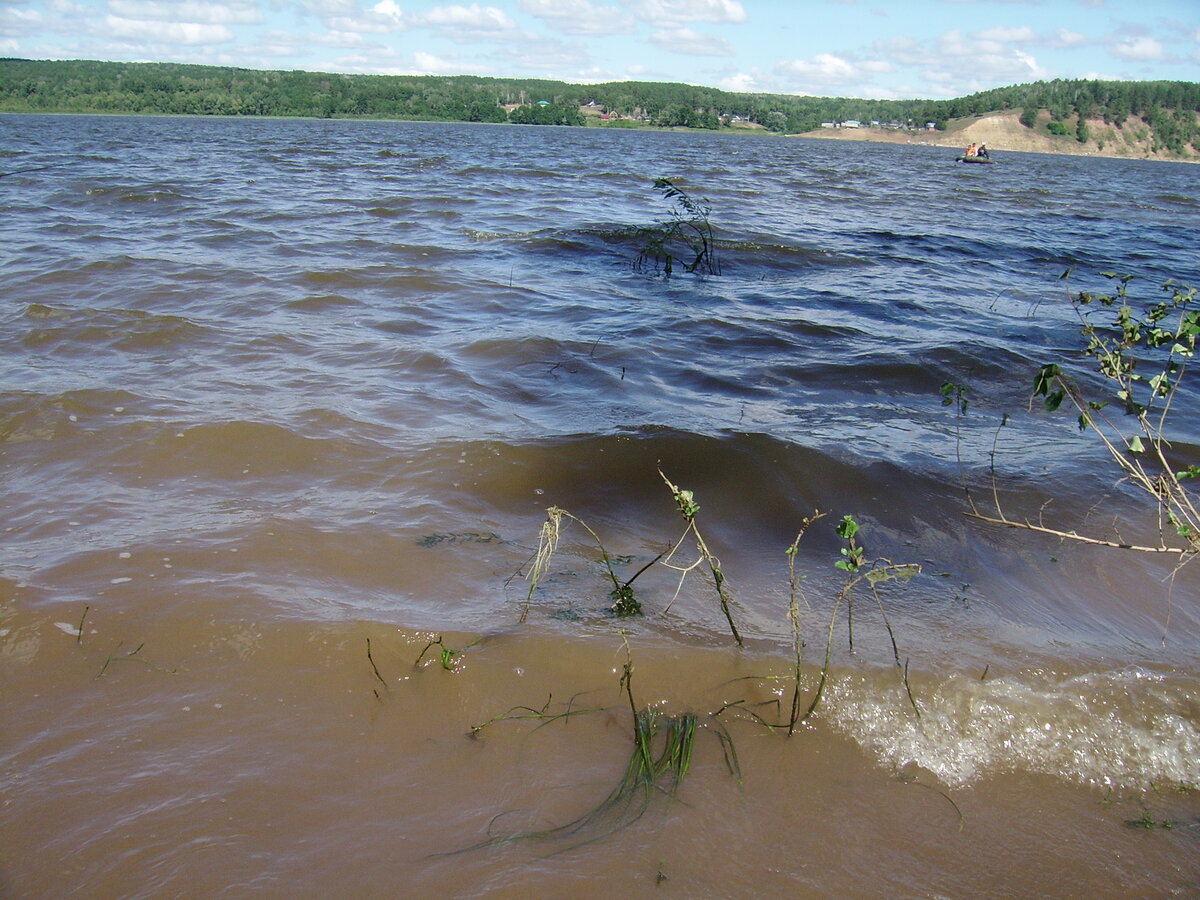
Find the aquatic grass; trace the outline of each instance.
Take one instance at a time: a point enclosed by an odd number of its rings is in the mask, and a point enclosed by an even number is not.
[[[506,711],[480,723],[471,726],[469,734],[472,738],[478,737],[484,729],[494,724],[504,721],[533,719],[539,721],[538,729],[554,722],[589,713],[605,711],[607,707],[590,707],[579,709],[574,708],[574,696],[568,702],[564,711],[556,713],[547,712],[554,698],[552,693],[540,709],[527,706],[515,706]]]
[[[103,677],[112,664],[123,662],[137,662],[151,669],[169,674],[176,674],[177,669],[162,666],[139,656],[145,645],[144,641],[135,648],[122,654],[116,652],[124,642],[118,642],[117,647],[105,660],[96,678]]]
[[[486,638],[482,635],[460,649],[454,649],[445,644],[443,636],[439,634],[429,640],[412,665],[414,669],[420,668],[426,654],[434,647],[438,647],[438,663],[443,670],[453,672],[457,671],[454,664],[456,659],[464,652],[482,642]]]
[[[541,528],[538,547],[532,559],[532,564],[528,575],[529,587],[519,620],[522,624],[526,621],[533,593],[548,570],[560,538],[563,518],[568,519],[580,525],[590,536],[599,548],[606,573],[613,586],[609,596],[611,600],[610,610],[618,617],[643,615],[642,607],[631,586],[635,580],[664,556],[665,552],[644,565],[631,577],[623,581],[618,577],[612,565],[617,558],[611,555],[596,532],[580,518],[557,506],[552,506],[546,510],[547,517]]]
[[[381,675],[373,657],[370,637],[366,637],[366,656],[374,676],[387,692],[388,688],[387,683]],[[373,690],[377,699],[380,699],[377,691]]]
[[[697,737],[702,730],[711,730],[719,741],[727,770],[741,786],[741,770],[732,737],[721,723],[703,723],[694,712],[666,713],[651,706],[639,706],[632,691],[634,667],[627,640],[622,634],[626,657],[619,683],[631,711],[632,745],[620,778],[603,800],[575,819],[553,827],[494,836],[467,849],[475,850],[529,840],[547,841],[575,839],[553,852],[560,853],[601,840],[636,823],[644,816],[657,796],[674,799],[691,768]],[[549,714],[550,699],[542,708],[516,707],[472,728],[471,736],[475,737],[484,728],[498,721],[527,718],[541,720],[540,726],[575,715],[599,710],[572,710]]]

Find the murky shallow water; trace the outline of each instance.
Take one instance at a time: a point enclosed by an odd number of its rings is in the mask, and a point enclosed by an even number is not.
[[[1167,586],[1160,561],[985,529],[965,519],[959,462],[980,489],[1000,414],[1012,413],[996,459],[1009,502],[1138,537],[1154,527],[1070,420],[1025,413],[1029,376],[1047,354],[1076,341],[1057,277],[1067,265],[1143,273],[1146,297],[1169,274],[1195,281],[1196,167],[1009,154],[995,167],[955,168],[948,150],[655,134],[403,124],[5,116],[0,171],[56,166],[3,178],[3,462],[5,485],[0,654],[5,696],[2,887],[13,896],[729,896],[1182,896],[1200,889],[1200,800],[1179,784],[1200,781],[1200,626],[1194,570]],[[768,729],[790,704],[787,547],[814,508],[831,512],[801,542],[806,692],[815,688],[838,571],[835,519],[855,514],[870,553],[923,564],[922,575],[883,594],[921,716],[914,715],[874,601],[859,598],[852,655],[839,628],[832,681],[814,718],[790,739]],[[657,566],[636,581],[646,617],[614,621],[596,544],[571,524],[522,624],[528,566],[546,506],[561,505],[595,529],[628,578],[683,532],[657,466],[700,501],[700,527],[728,575],[745,648],[734,645],[710,585]],[[570,822],[604,799],[622,774],[632,746],[631,713],[619,679],[632,658],[637,702],[700,716],[693,768],[674,799],[656,793],[637,821],[458,852],[490,838]],[[648,181],[671,174],[712,202],[724,274],[662,280],[632,271],[637,246],[623,231],[665,213]],[[937,389],[947,379],[969,383],[975,400],[959,441]],[[521,706],[571,717],[495,721],[472,740],[470,728]],[[733,739],[743,782],[731,776],[720,733]],[[1200,444],[1195,423],[1182,421],[1178,447]]]

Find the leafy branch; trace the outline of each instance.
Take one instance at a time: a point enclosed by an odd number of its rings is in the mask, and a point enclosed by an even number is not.
[[[1030,530],[1089,544],[1180,556],[1180,566],[1200,552],[1200,509],[1188,482],[1200,476],[1198,464],[1176,460],[1167,435],[1168,418],[1175,410],[1200,331],[1200,310],[1196,305],[1196,290],[1169,279],[1162,287],[1168,297],[1136,310],[1128,294],[1132,276],[1100,273],[1118,285],[1112,293],[1081,292],[1070,297],[1085,343],[1082,355],[1092,361],[1092,370],[1107,382],[1110,399],[1090,399],[1082,384],[1057,363],[1043,364],[1034,379],[1033,397],[1041,397],[1044,408],[1052,413],[1067,403],[1076,410],[1080,431],[1090,430],[1102,444],[1125,479],[1154,501],[1159,517],[1159,544],[1144,546],[1090,536],[1008,516],[1000,504],[998,493],[993,489],[994,513],[985,513],[972,504],[971,516],[990,523]],[[950,396],[944,385],[943,398]]]
[[[644,242],[634,264],[635,271],[643,271],[649,266],[656,273],[660,271],[667,277],[671,276],[678,258],[686,272],[719,275],[720,267],[713,230],[709,218],[711,207],[707,202],[695,199],[667,178],[656,178],[652,185],[671,203],[668,218],[652,225],[633,229],[633,234]]]

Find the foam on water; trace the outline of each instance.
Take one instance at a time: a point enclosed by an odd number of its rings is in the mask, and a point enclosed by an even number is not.
[[[861,744],[884,765],[897,769],[918,765],[949,786],[960,787],[977,780],[1009,774],[1040,774],[1089,785],[1140,790],[1156,785],[1200,785],[1200,690],[1194,680],[1135,666],[1108,671],[1069,675],[1042,670],[985,679],[959,675],[916,688],[920,717],[914,714],[901,687],[881,690],[877,680],[857,677],[840,678],[831,685],[822,717]]]

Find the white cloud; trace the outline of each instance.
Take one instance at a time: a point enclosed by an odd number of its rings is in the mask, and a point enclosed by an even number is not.
[[[482,7],[477,4],[472,4],[468,7],[455,5],[432,8],[424,17],[424,21],[430,25],[447,28],[458,28],[481,32],[502,32],[514,30],[515,24],[502,9],[494,7]]]
[[[805,85],[819,84],[824,85],[850,84],[860,80],[861,73],[852,63],[841,57],[827,53],[822,53],[810,60],[796,59],[779,63],[776,68],[779,73],[786,75]]]
[[[657,23],[701,22],[722,23],[741,23],[747,20],[746,12],[738,0],[623,0],[636,15]]]
[[[1022,43],[1029,43],[1037,41],[1037,33],[1027,26],[1005,28],[999,27],[988,29],[977,33],[977,37],[982,40],[1005,43],[1017,42]]]
[[[769,87],[765,85],[762,74],[756,71],[750,73],[738,72],[719,81],[717,86],[725,91],[744,93],[754,93],[768,91]]]
[[[6,7],[0,10],[0,26],[7,34],[10,27],[18,28],[31,27],[41,23],[41,12],[36,9],[25,10],[17,7]]]
[[[405,21],[405,14],[398,4],[393,0],[382,0],[371,7],[371,13],[375,15],[399,25],[403,25]]]
[[[1115,56],[1128,61],[1162,61],[1166,60],[1166,54],[1161,44],[1156,40],[1146,36],[1134,38],[1129,38],[1115,45],[1111,49]]]
[[[529,69],[539,72],[539,77],[551,77],[569,81],[576,80],[578,71],[589,69],[592,64],[587,45],[577,40],[565,41],[553,36],[523,34],[509,45],[506,56],[513,64],[505,66],[505,71],[512,71],[513,67]]]
[[[727,41],[723,38],[701,34],[690,28],[682,27],[656,32],[651,35],[651,41],[660,48],[682,54],[700,56],[731,56],[732,51]]]
[[[957,30],[951,30],[928,42],[918,42],[908,37],[900,36],[875,43],[872,48],[877,56],[897,66],[919,68],[923,77],[939,88],[938,94],[957,96],[1000,84],[1025,82],[1054,77],[1031,54],[996,40],[983,38],[982,34],[966,35]]]
[[[214,25],[225,24],[253,24],[263,21],[263,15],[254,3],[240,2],[204,2],[200,0],[185,0],[181,2],[169,2],[165,0],[108,0],[107,6],[111,15],[130,20],[146,20]]]
[[[148,41],[195,46],[228,42],[234,40],[234,34],[226,25],[188,22],[175,22],[136,20],[110,15],[104,20],[111,35],[120,39],[135,41]]]
[[[1062,28],[1057,30],[1054,36],[1049,42],[1052,46],[1060,48],[1080,47],[1089,43],[1089,39],[1085,35]]]
[[[551,28],[562,33],[597,35],[632,33],[633,28],[632,19],[619,7],[595,5],[588,0],[520,0],[520,6],[523,11],[542,20]]]
[[[318,18],[330,16],[354,16],[360,11],[358,0],[302,0],[298,5]]]
[[[413,57],[415,74],[464,74],[471,73],[478,74],[486,71],[485,67],[464,63],[458,60],[447,60],[423,51],[416,51]]]

